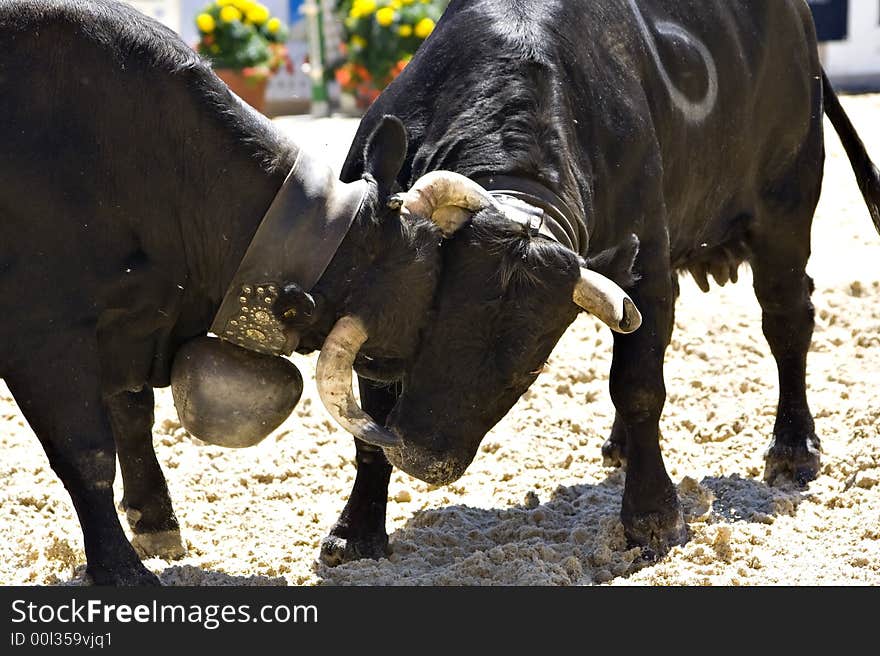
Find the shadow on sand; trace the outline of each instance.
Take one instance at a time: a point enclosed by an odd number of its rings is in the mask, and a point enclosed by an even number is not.
[[[716,477],[706,477],[701,481],[701,485],[711,491],[714,497],[712,504],[712,515],[720,521],[733,522],[747,522],[768,523],[768,518],[780,515],[794,515],[801,501],[805,498],[805,490],[792,484],[775,487],[768,486],[763,482],[734,474],[730,476]]]
[[[229,575],[225,573],[190,565],[183,565],[179,566],[170,566],[158,575],[163,585],[170,586],[237,586],[241,587],[270,586],[287,586],[288,584],[284,577],[277,576],[273,577],[262,575],[240,576]]]
[[[227,586],[246,587],[269,586],[288,586],[285,577],[273,577],[262,575],[240,576],[230,575],[222,572],[191,565],[171,565],[160,572],[155,571],[163,586]],[[85,563],[77,566],[72,577],[68,580],[57,582],[58,586],[72,586],[76,587],[90,585],[85,575]]]
[[[504,508],[476,508],[458,504],[416,512],[403,526],[391,534],[392,553],[389,559],[358,561],[330,568],[316,562],[314,569],[321,585],[589,585],[624,578],[654,563],[643,559],[639,549],[628,547],[619,516],[625,473],[615,470],[599,483],[557,487],[543,503],[532,494],[524,503]],[[685,517],[694,527],[703,523],[771,523],[776,515],[794,515],[806,492],[793,486],[769,487],[764,482],[735,475],[696,479],[686,478],[678,485]],[[287,586],[285,577],[260,575],[237,576],[192,565],[170,565],[157,574],[166,586]],[[58,585],[84,585],[85,565],[79,566],[71,579]]]
[[[544,503],[525,503],[507,508],[477,508],[455,505],[418,512],[390,537],[393,552],[389,559],[353,562],[332,568],[317,564],[314,570],[324,585],[584,585],[608,582],[654,564],[643,559],[640,550],[628,547],[619,516],[625,474],[616,470],[600,483],[558,487]],[[795,487],[772,488],[757,480],[734,476],[708,477],[699,482],[686,477],[678,487],[686,520],[699,523],[772,522],[775,515],[793,515],[805,494]]]

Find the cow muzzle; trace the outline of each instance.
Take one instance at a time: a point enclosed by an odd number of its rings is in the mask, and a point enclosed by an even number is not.
[[[432,409],[423,405],[405,391],[387,417],[386,428],[391,434],[402,437],[401,445],[384,449],[385,456],[392,465],[411,476],[431,485],[440,486],[451,484],[463,476],[475,457],[486,431],[469,420],[460,417],[456,420],[445,421],[434,412],[443,412],[436,408]]]
[[[172,394],[181,424],[190,433],[201,440],[215,445],[236,448],[250,447],[260,442],[271,433],[288,417],[299,401],[303,388],[303,380],[297,367],[284,358],[257,353],[216,338],[199,337],[183,345],[178,351],[172,367],[171,378]]]
[[[431,485],[440,486],[451,484],[460,478],[466,471],[473,458],[463,458],[453,455],[439,452],[416,445],[407,443],[405,446],[385,448],[384,452],[388,461],[395,467],[413,477]]]

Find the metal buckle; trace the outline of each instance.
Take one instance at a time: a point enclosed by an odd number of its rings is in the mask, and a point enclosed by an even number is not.
[[[241,285],[238,301],[238,311],[226,324],[222,331],[218,336],[239,346],[255,351],[277,355],[283,354],[287,340],[282,324],[274,315],[272,309],[279,292],[279,284],[272,282]]]
[[[545,213],[543,209],[531,205],[517,198],[516,197],[501,193],[492,195],[504,205],[504,213],[511,221],[520,227],[524,235],[535,237],[539,235],[545,220]]]

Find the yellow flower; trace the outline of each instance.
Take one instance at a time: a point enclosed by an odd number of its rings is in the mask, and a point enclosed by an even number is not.
[[[389,27],[393,23],[395,14],[394,10],[390,7],[383,7],[376,12],[376,20],[379,25],[383,27]]]
[[[421,39],[426,39],[433,31],[435,27],[435,22],[429,18],[424,18],[418,22],[415,27],[415,35]]]
[[[267,23],[266,27],[267,31],[271,34],[276,34],[280,29],[282,25],[281,20],[277,18],[271,18]]]
[[[413,4],[414,0],[402,0],[402,4],[405,5],[409,5]]]
[[[223,8],[220,13],[220,17],[223,22],[230,23],[235,22],[241,20],[242,16],[241,12],[235,7],[230,5]]]
[[[217,0],[216,4],[220,7],[224,7],[232,5],[237,1],[235,0]]]
[[[351,36],[351,46],[362,49],[367,46],[367,41],[362,37],[358,35]]]
[[[404,24],[398,28],[398,32],[399,36],[406,38],[412,36],[413,32],[413,26]]]
[[[248,21],[256,25],[261,25],[269,19],[271,15],[267,7],[260,4],[256,4],[246,13]]]
[[[202,13],[197,16],[196,21],[198,29],[203,33],[210,34],[215,30],[216,26],[215,20],[210,14]]]
[[[371,15],[377,9],[377,4],[376,0],[354,0],[352,11],[352,15],[356,12],[362,17]]]
[[[401,0],[391,0],[390,4],[389,6],[394,9],[396,10],[401,8],[402,4]]]
[[[252,0],[233,0],[233,5],[246,15],[248,11],[255,7],[257,3]]]

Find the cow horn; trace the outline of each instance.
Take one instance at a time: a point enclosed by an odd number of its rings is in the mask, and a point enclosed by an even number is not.
[[[588,269],[582,267],[580,278],[575,287],[573,297],[575,303],[598,318],[616,332],[627,334],[637,330],[642,322],[641,314],[629,296],[616,284],[608,278]]]
[[[316,377],[317,388],[322,402],[335,421],[358,439],[378,447],[400,446],[403,442],[377,423],[359,407],[352,391],[352,369],[359,350],[368,337],[367,331],[361,320],[354,316],[343,316],[337,322],[326,339],[320,353],[317,364]]]
[[[492,196],[481,186],[469,178],[450,171],[434,171],[419,178],[409,191],[394,196],[391,203],[399,207],[402,214],[416,214],[433,220],[440,228],[444,236],[448,238],[464,225],[474,213],[497,204]]]

